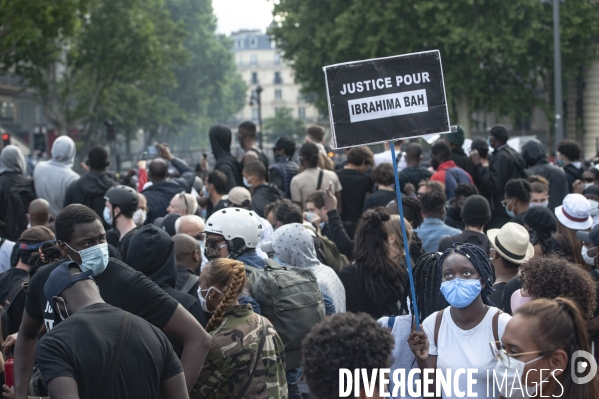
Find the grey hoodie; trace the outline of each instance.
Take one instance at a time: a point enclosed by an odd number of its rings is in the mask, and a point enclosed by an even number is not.
[[[48,161],[39,162],[34,169],[33,175],[35,191],[38,197],[45,199],[49,202],[51,213],[56,216],[63,207],[64,198],[67,187],[70,183],[79,179],[79,175],[72,170],[75,156],[75,143],[69,136],[62,136],[56,139],[52,147],[52,159]]]
[[[15,172],[23,176],[26,169],[26,162],[24,157],[20,149],[13,145],[9,145],[4,148],[0,154],[0,174],[7,172]]]

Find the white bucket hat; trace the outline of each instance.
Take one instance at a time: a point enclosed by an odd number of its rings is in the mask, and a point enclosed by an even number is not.
[[[501,229],[492,229],[487,231],[487,236],[491,245],[504,259],[517,264],[522,264],[532,258],[534,254],[534,248],[530,241],[529,234],[525,228],[519,224],[511,222],[507,222]]]
[[[591,206],[588,200],[582,194],[568,194],[564,199],[561,206],[555,207],[555,214],[560,223],[569,228],[575,230],[585,230],[591,227],[593,223],[593,220],[591,216]]]

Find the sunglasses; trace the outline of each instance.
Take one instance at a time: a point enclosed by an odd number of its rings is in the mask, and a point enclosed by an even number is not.
[[[186,198],[185,191],[182,191],[182,192],[178,194],[179,198],[183,198],[185,203],[185,208],[186,210],[190,208],[189,207],[188,202]]]
[[[206,236],[207,235],[203,232],[201,232],[197,234],[194,237],[195,239],[200,241],[204,241],[204,240]]]

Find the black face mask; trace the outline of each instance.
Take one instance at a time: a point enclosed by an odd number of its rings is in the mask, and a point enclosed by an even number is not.
[[[205,248],[204,253],[207,259],[212,260],[219,258],[220,258],[220,250],[228,245],[225,240],[222,240],[214,241],[211,239],[206,239],[206,244]],[[221,241],[223,243],[219,245],[218,245]],[[201,260],[200,258],[200,262],[201,264]]]

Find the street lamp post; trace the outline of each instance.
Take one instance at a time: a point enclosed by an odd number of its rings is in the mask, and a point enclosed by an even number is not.
[[[553,0],[553,9],[554,41],[554,84],[555,118],[555,145],[564,138],[563,115],[562,84],[561,61],[560,23],[560,0]]]
[[[261,103],[261,93],[263,89],[260,85],[255,88],[252,92],[250,99],[250,104],[252,107],[255,103],[258,107],[258,116],[259,132],[258,136],[259,140],[259,147],[261,151],[263,148],[263,130],[262,126]]]

